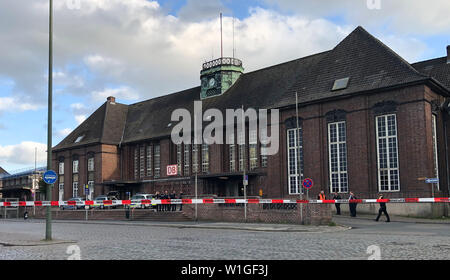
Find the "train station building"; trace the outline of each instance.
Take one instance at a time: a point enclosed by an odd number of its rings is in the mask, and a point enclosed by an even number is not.
[[[360,198],[373,198],[382,192],[387,198],[449,196],[449,155],[450,45],[447,49],[447,56],[411,64],[359,26],[331,50],[276,65],[248,73],[244,71],[245,63],[235,58],[220,58],[204,64],[201,70],[199,86],[129,105],[121,104],[111,97],[53,149],[53,165],[59,174],[59,180],[55,185],[53,197],[63,200],[84,195],[87,186],[90,198],[116,190],[123,199],[129,194],[181,191],[187,196],[194,195],[196,176],[199,195],[206,197],[240,197],[244,195],[243,174],[248,176],[247,196],[270,198],[300,198],[303,190],[301,183],[305,178],[311,178],[315,184],[308,194],[313,199],[323,189],[328,197],[337,191],[345,200],[351,190]],[[194,114],[194,101],[202,101],[202,110],[216,109],[223,113],[228,109],[279,110],[279,148],[277,154],[267,155],[260,153],[264,146],[257,134],[247,130],[245,134],[245,144],[237,144],[240,133],[233,134],[234,144],[173,144],[170,134],[177,123],[171,120],[172,111],[182,108]],[[167,174],[167,165],[177,165],[177,173],[174,177]],[[427,184],[423,178],[439,178],[439,184]],[[202,123],[205,128],[210,120],[206,117]]]

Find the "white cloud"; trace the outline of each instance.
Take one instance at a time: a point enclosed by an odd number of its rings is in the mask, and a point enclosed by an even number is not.
[[[47,145],[40,143],[28,141],[24,141],[19,144],[15,145],[0,146],[0,166],[18,164],[26,166],[33,166],[35,161],[35,148],[37,148],[37,161],[39,165],[40,165],[46,162],[47,154],[46,156]]]
[[[5,112],[20,112],[40,109],[41,107],[40,105],[24,102],[18,98],[14,97],[0,97],[0,113]]]
[[[161,95],[199,85],[199,72],[204,61],[220,56],[220,26],[218,18],[219,9],[223,6],[219,1],[204,3],[197,0],[190,0],[179,12],[178,17],[167,15],[157,2],[144,0],[91,0],[81,2],[81,9],[69,9],[64,1],[55,1],[54,59],[55,77],[55,88],[66,88],[57,92],[80,96],[101,103],[107,95],[116,93],[129,100],[144,99]],[[369,22],[371,10],[363,6],[353,5],[354,1],[343,0],[341,7],[334,1],[291,1],[285,0],[280,2],[282,6],[300,12],[284,15],[272,10],[255,8],[247,18],[236,20],[235,27],[237,57],[243,60],[247,72],[332,48],[358,24],[339,24],[323,18],[328,14],[321,11],[328,10],[335,11],[344,10],[361,12],[361,23]],[[0,57],[0,76],[14,80],[14,95],[25,94],[37,99],[43,104],[46,99],[47,84],[36,78],[44,76],[47,56],[48,0],[36,0],[30,5],[28,0],[0,1],[0,11],[9,11],[0,17],[0,37],[4,36],[10,40],[0,45],[0,52],[10,54]],[[425,8],[415,0],[412,10],[421,8],[428,11],[419,15],[418,22],[425,22],[430,11],[430,22],[434,20],[435,30],[446,29],[449,17],[440,17],[442,12],[432,7]],[[224,55],[232,56],[232,19],[224,16]],[[390,15],[413,14],[409,10],[401,11],[401,6],[382,0],[387,5],[392,5],[393,11],[383,10],[384,20],[391,20]],[[404,47],[399,47],[403,54],[416,61],[423,51],[411,51]],[[410,37],[400,36],[395,39],[397,46],[403,46],[412,41]],[[438,0],[446,8],[449,1]]]
[[[115,99],[118,101],[122,100],[135,101],[139,99],[139,94],[134,90],[128,87],[124,86],[123,87],[111,89],[113,88],[109,88],[105,89],[102,91],[95,91],[91,93],[91,95],[92,99],[98,102],[106,101],[107,97],[113,96],[117,98]]]
[[[441,33],[450,34],[450,18],[448,14],[450,10],[450,1],[446,0],[435,0],[431,1],[415,0],[322,0],[318,1],[300,0],[264,0],[268,3],[277,5],[285,10],[293,11],[305,16],[314,17],[339,16],[349,20],[351,24],[360,25],[366,25],[379,28],[383,28],[389,25],[389,29],[405,34],[415,34],[428,35]],[[378,5],[369,5],[366,3],[375,3],[377,1],[381,4],[380,9],[374,9],[369,7],[375,7]]]

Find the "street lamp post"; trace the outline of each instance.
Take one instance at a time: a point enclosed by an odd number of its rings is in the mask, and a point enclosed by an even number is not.
[[[53,60],[53,13],[53,0],[49,0],[49,56],[48,89],[48,111],[47,150],[47,170],[52,170],[52,84],[53,72],[52,68]],[[51,206],[46,206],[46,240],[52,240],[52,234],[51,225],[52,221],[51,212]],[[51,202],[52,198],[52,190],[53,184],[47,184],[46,193],[46,200]]]

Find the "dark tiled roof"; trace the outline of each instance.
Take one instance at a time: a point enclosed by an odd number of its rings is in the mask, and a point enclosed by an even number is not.
[[[443,57],[420,62],[418,62],[411,65],[420,72],[427,76],[435,79],[448,89],[450,92],[450,64],[447,64],[447,57]]]
[[[308,102],[350,94],[358,92],[383,88],[427,79],[426,77],[417,71],[407,62],[385,45],[366,31],[362,27],[358,27],[333,49],[330,51],[319,61],[306,72],[299,75],[297,80],[287,93],[285,93],[275,105],[277,107],[287,106],[295,103],[295,92],[298,92],[299,100],[300,103]],[[349,77],[348,87],[342,90],[332,91],[333,84],[335,80]]]
[[[106,102],[100,107],[72,132],[56,146],[55,145],[54,150],[59,150],[84,145],[96,143],[119,144],[121,139],[124,127],[126,121],[127,105],[116,103]],[[81,136],[84,136],[80,142],[75,143],[76,139]]]
[[[299,93],[299,103],[305,103],[352,94],[429,80],[430,75],[445,85],[449,85],[448,65],[443,67],[441,60],[419,63],[412,66],[389,48],[362,28],[358,27],[332,50],[243,74],[227,92],[219,96],[203,100],[203,111],[213,107],[220,110],[252,107],[256,109],[279,108],[295,104],[295,92]],[[97,142],[114,144],[136,142],[148,139],[169,136],[173,127],[168,125],[171,121],[171,114],[175,109],[184,108],[193,113],[194,100],[199,100],[200,87],[193,88],[126,106],[121,104],[112,105],[106,102],[82,124],[56,147],[60,149],[74,146],[74,140],[85,132],[86,136],[79,145]],[[332,92],[334,80],[349,77],[348,88]]]

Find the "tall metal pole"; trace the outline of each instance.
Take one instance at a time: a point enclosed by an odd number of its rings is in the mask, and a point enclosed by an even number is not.
[[[198,221],[198,180],[198,171],[199,167],[198,163],[199,158],[198,157],[198,147],[194,146],[196,145],[196,138],[195,136],[197,131],[196,122],[196,115],[194,112],[194,140],[192,144],[195,149],[196,153],[195,160],[196,162],[194,163],[193,161],[192,165],[196,164],[195,175],[195,201],[196,199],[195,208],[195,220]]]
[[[297,126],[296,141],[297,141],[296,145],[298,145],[299,141],[300,134],[299,131],[299,122],[298,117],[299,119],[298,110],[298,94],[296,91],[296,128]],[[300,158],[299,147],[297,147],[297,166],[298,164],[297,170],[300,171],[300,163],[301,165]],[[303,207],[302,203],[299,204],[300,208],[300,216],[302,224],[303,224]],[[300,176],[300,172],[298,172],[297,181],[297,186],[300,187],[300,181],[301,177]],[[302,201],[303,199],[303,188],[300,188],[300,195]]]
[[[223,40],[222,36],[223,38],[222,33],[222,13],[220,13],[220,22],[221,38],[221,58],[223,58]]]
[[[53,0],[49,0],[49,61],[48,84],[48,116],[47,155],[47,170],[52,170],[52,86],[53,70],[52,71],[53,58]],[[52,232],[51,225],[52,221],[51,212],[51,206],[46,206],[46,240],[52,240]],[[46,193],[46,200],[51,202],[52,198],[52,192],[53,184],[47,184]]]
[[[243,146],[244,144],[243,153],[244,151],[243,160],[243,178],[244,198],[244,202],[245,200],[244,207],[244,217],[246,223],[247,221],[247,198],[246,191],[247,181],[245,180],[246,178],[246,160],[245,162],[246,156],[246,149],[245,145],[246,141],[245,130],[246,132],[245,126],[244,107],[242,104],[242,126],[243,142],[244,140]]]

